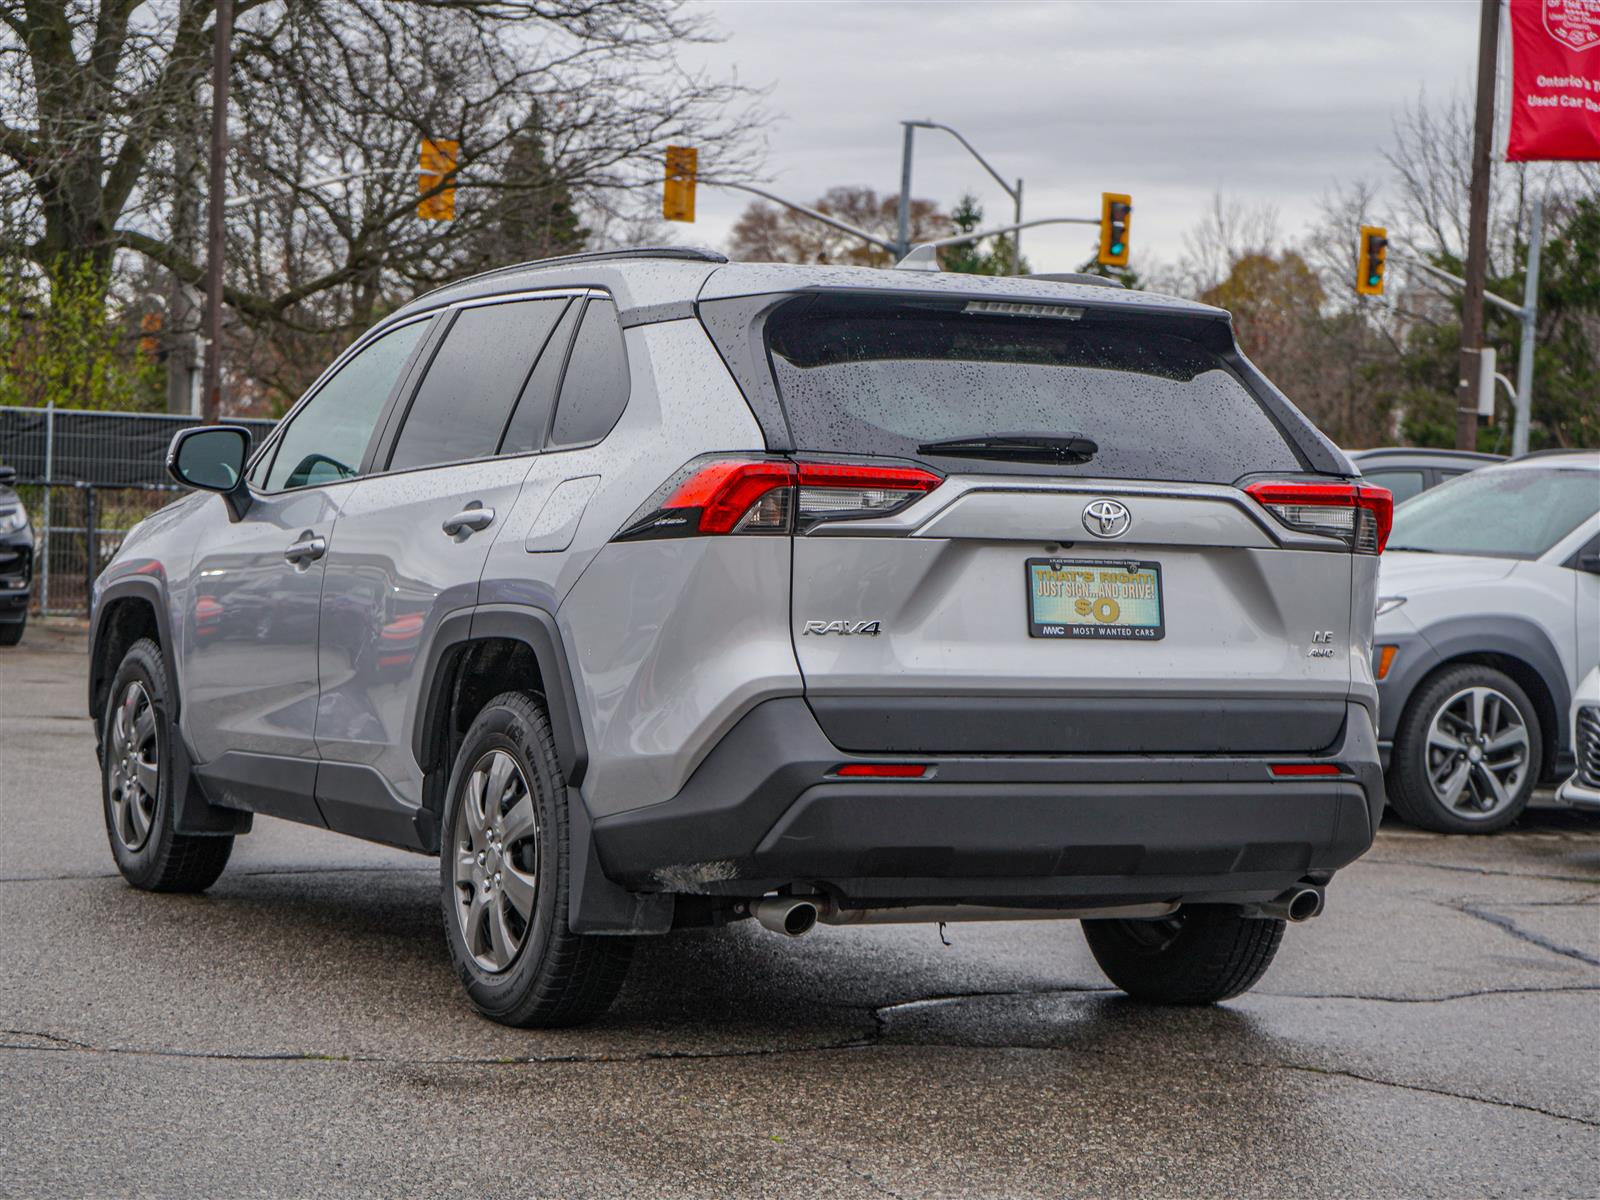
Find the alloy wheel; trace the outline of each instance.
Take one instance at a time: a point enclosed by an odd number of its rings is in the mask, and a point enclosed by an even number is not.
[[[1513,803],[1528,768],[1531,748],[1528,730],[1522,714],[1510,697],[1490,686],[1471,686],[1455,693],[1437,710],[1429,727],[1424,753],[1426,773],[1435,798],[1454,815],[1467,820],[1484,820],[1499,814]]]
[[[160,760],[156,729],[156,714],[145,686],[135,679],[126,686],[112,716],[107,761],[113,830],[120,843],[130,851],[139,851],[149,838],[154,822],[160,779]]]
[[[484,972],[501,973],[512,965],[526,940],[534,921],[539,881],[538,865],[540,830],[537,808],[522,769],[511,754],[495,748],[482,756],[470,771],[455,817],[452,844],[456,920],[468,952]]]

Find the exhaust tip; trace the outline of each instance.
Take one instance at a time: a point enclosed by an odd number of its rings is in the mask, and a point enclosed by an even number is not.
[[[819,916],[818,906],[810,900],[778,897],[759,900],[751,904],[751,913],[764,928],[789,937],[799,937],[811,931],[817,923]]]
[[[1305,888],[1295,893],[1290,899],[1287,906],[1287,916],[1289,920],[1298,923],[1310,920],[1320,914],[1324,905],[1324,895],[1317,889]]]
[[[783,932],[789,936],[798,937],[810,931],[816,924],[818,915],[816,907],[809,903],[799,903],[790,908],[783,916]]]

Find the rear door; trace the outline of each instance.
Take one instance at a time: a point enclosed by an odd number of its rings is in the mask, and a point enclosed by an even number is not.
[[[319,651],[321,686],[315,735],[322,760],[316,793],[330,827],[406,845],[415,837],[411,819],[421,800],[421,775],[409,740],[422,674],[421,655],[444,617],[475,602],[482,567],[537,457],[533,453],[498,453],[519,412],[537,409],[541,425],[559,376],[574,298],[553,296],[468,305],[446,314],[410,396],[397,403],[379,452],[379,470],[359,483],[342,507],[337,534],[327,556]]]
[[[797,456],[886,457],[929,465],[947,476],[932,492],[891,518],[804,523],[794,543],[793,632],[809,701],[832,741],[849,750],[944,753],[1304,752],[1327,747],[1340,732],[1350,689],[1350,540],[1308,530],[1356,516],[1283,509],[1311,524],[1293,530],[1241,489],[1254,478],[1306,479],[1306,463],[1241,378],[1225,324],[1144,319],[1067,307],[914,304],[853,300],[805,300],[767,321],[768,348]]]

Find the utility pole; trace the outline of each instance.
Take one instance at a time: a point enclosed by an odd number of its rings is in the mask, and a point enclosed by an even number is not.
[[[1479,358],[1484,332],[1484,296],[1487,261],[1487,234],[1492,138],[1495,112],[1496,74],[1501,0],[1481,0],[1481,14],[1472,169],[1469,193],[1469,225],[1462,314],[1456,443],[1458,450],[1476,447],[1478,398]]]
[[[227,141],[228,90],[230,73],[233,0],[217,0],[215,9],[212,99],[212,115],[208,207],[208,241],[205,310],[206,341],[201,416],[205,423],[216,423],[220,416],[225,222],[225,176]]]

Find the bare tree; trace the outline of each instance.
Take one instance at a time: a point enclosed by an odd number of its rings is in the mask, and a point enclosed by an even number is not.
[[[758,200],[747,207],[732,231],[730,254],[740,260],[887,266],[892,261],[888,251],[794,211]],[[842,186],[831,188],[809,206],[890,241],[897,236],[898,195],[880,197],[873,189],[864,186]],[[911,202],[911,240],[915,243],[948,235],[954,230],[951,220],[934,201],[914,198]]]
[[[711,37],[708,25],[674,0],[237,0],[230,190],[263,200],[230,213],[226,301],[251,329],[350,329],[418,288],[508,256],[571,248],[586,240],[579,208],[626,214],[643,200],[666,141],[690,141],[727,178],[749,174],[761,156],[759,96],[736,82],[684,71],[675,57],[682,45]],[[118,251],[133,251],[193,285],[202,280],[194,239],[194,130],[203,124],[213,0],[0,0],[0,193],[7,210],[0,251],[56,272],[87,260],[107,288]],[[461,142],[455,222],[423,222],[416,217],[418,145],[424,136]],[[343,187],[312,187],[311,180],[337,173],[358,176]]]

